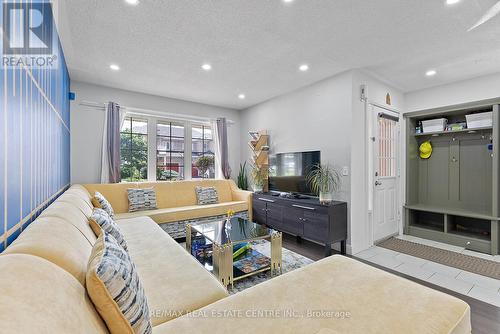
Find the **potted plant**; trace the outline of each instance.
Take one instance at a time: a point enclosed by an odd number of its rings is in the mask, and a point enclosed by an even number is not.
[[[246,160],[242,165],[240,162],[240,170],[237,179],[238,182],[237,183],[238,187],[243,190],[247,190],[248,188],[248,179],[246,173]]]
[[[252,164],[251,175],[253,180],[254,186],[254,188],[253,186],[255,192],[262,192],[265,184],[267,181],[267,173],[265,169],[254,164],[253,166]]]
[[[319,199],[321,204],[327,205],[333,201],[332,193],[339,190],[341,186],[341,175],[339,171],[335,168],[327,164],[316,164],[308,174],[306,179],[311,188],[313,192],[319,195]]]

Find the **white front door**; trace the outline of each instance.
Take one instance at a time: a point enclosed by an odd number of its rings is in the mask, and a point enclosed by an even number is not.
[[[374,242],[398,234],[399,230],[398,203],[399,174],[398,158],[399,146],[399,115],[391,111],[379,107],[373,106],[372,110],[374,123],[373,168],[374,174],[373,181],[373,238]]]

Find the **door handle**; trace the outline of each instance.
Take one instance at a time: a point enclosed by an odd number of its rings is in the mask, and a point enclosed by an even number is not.
[[[377,180],[376,182],[375,180],[375,186],[383,185],[381,184],[383,183]]]

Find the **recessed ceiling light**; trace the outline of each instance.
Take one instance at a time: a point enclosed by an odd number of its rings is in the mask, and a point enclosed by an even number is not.
[[[121,69],[120,68],[119,66],[115,64],[112,64],[109,66],[111,70],[117,71]]]
[[[202,69],[206,71],[210,71],[212,68],[212,66],[210,64],[206,63],[207,64],[203,64],[201,67]]]
[[[128,4],[133,5],[135,5],[139,4],[139,0],[125,0]]]
[[[462,0],[446,0],[446,4],[448,5],[452,5],[457,3],[461,1]]]
[[[238,98],[242,100],[246,98],[245,94],[240,94],[239,93]]]
[[[290,3],[294,1],[295,0],[283,0],[283,2],[288,3]]]
[[[309,70],[309,65],[305,64],[301,65],[300,64],[299,69],[300,71],[304,72]]]
[[[435,70],[429,70],[425,73],[426,75],[426,76],[430,77],[436,75],[437,73],[437,71]]]

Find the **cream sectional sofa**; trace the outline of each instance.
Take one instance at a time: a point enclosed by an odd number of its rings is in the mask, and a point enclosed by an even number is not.
[[[128,245],[129,251],[143,284],[152,316],[153,332],[158,334],[208,332],[221,333],[387,333],[446,333],[463,334],[471,332],[469,307],[463,301],[341,256],[330,257],[230,296],[220,283],[148,216],[117,219]],[[1,333],[108,333],[107,329],[84,289],[88,258],[96,238],[88,224],[92,208],[89,186],[74,185],[49,206],[0,256],[0,309]]]

